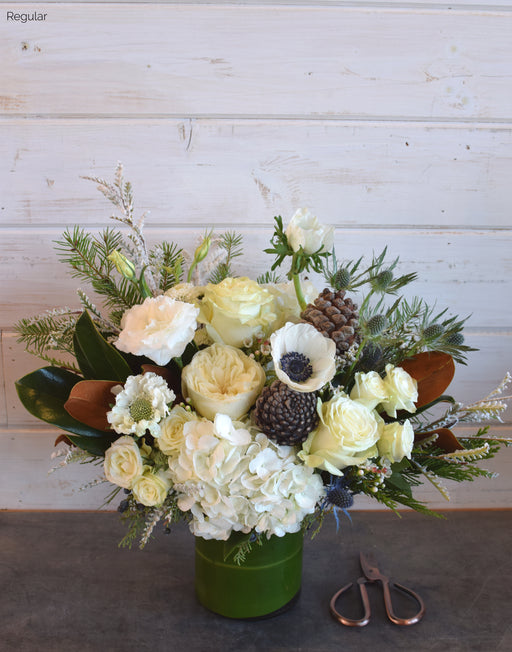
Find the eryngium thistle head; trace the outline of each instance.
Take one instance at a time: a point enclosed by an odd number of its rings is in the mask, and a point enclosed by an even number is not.
[[[378,314],[372,316],[366,323],[366,329],[371,336],[375,336],[381,333],[386,328],[388,323],[385,315]]]
[[[393,275],[392,271],[388,269],[381,272],[375,276],[371,280],[371,284],[374,290],[378,292],[385,292],[393,281]]]
[[[356,369],[365,373],[373,370],[379,372],[384,369],[385,363],[382,348],[371,342],[365,346],[361,355]]]
[[[439,338],[444,332],[444,327],[440,324],[431,324],[423,330],[422,334],[424,339],[428,341],[434,340]]]
[[[337,486],[339,487],[335,487],[329,491],[326,496],[328,502],[337,507],[341,509],[347,509],[352,506],[354,501],[352,493],[349,490],[342,486]]]
[[[351,276],[350,272],[347,268],[343,268],[338,270],[334,278],[334,283],[335,289],[339,290],[346,289],[349,285],[351,280]]]
[[[464,342],[464,337],[462,333],[459,332],[447,333],[443,338],[443,341],[447,344],[453,346],[461,346]]]

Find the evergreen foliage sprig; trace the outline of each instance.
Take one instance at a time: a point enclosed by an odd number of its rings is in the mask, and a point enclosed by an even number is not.
[[[220,262],[217,265],[210,275],[208,282],[216,284],[229,277],[234,275],[232,265],[235,258],[240,257],[243,253],[243,236],[231,231],[229,231],[222,234],[218,242],[218,246],[224,253],[224,259]]]
[[[151,270],[148,250],[143,232],[144,224],[147,214],[143,213],[137,220],[134,216],[134,197],[131,183],[124,180],[122,163],[117,164],[113,184],[99,177],[85,176],[81,178],[95,182],[99,191],[121,212],[121,216],[113,214],[110,218],[127,226],[130,230],[128,236],[134,246],[134,252],[137,257],[137,263],[141,277],[147,285],[151,294],[157,294],[157,285]]]
[[[56,241],[56,249],[61,261],[70,266],[72,276],[89,282],[96,293],[104,297],[105,305],[111,310],[110,318],[115,325],[119,325],[121,318],[125,311],[134,305],[142,302],[144,298],[137,284],[133,284],[126,278],[119,275],[114,264],[109,258],[112,253],[118,250],[122,243],[122,234],[110,228],[105,229],[98,237],[88,233],[80,227],[76,226],[72,230],[66,229],[61,240]]]

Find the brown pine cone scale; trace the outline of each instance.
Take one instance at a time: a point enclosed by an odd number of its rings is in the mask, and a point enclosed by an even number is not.
[[[309,304],[301,314],[301,318],[304,322],[312,324],[317,330],[335,342],[337,355],[343,355],[353,343],[359,341],[358,330],[359,325],[357,307],[350,298],[345,298],[345,290],[333,291],[327,288],[315,299],[313,304]]]
[[[282,445],[296,445],[302,443],[313,429],[317,426],[319,419],[316,409],[317,397],[315,392],[308,393],[298,392],[276,379],[271,385],[264,388],[256,403],[253,416],[258,427],[271,439]]]

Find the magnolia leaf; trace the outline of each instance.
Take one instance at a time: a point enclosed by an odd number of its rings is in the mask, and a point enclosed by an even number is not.
[[[419,407],[432,402],[443,394],[452,381],[455,371],[455,365],[453,359],[448,353],[437,352],[424,352],[401,362],[399,366],[409,373],[418,382],[418,399],[415,406]]]
[[[433,444],[447,453],[451,453],[457,450],[463,450],[464,446],[459,441],[452,431],[447,428],[440,428],[428,432],[424,432],[415,435],[415,441],[421,442],[425,439],[430,437],[435,434],[439,435]]]
[[[76,324],[73,342],[75,355],[81,371],[86,379],[113,380],[123,383],[131,373],[130,367],[121,354],[111,345],[107,342],[99,332],[87,311],[83,312]]]
[[[66,435],[60,434],[56,439],[54,443],[55,448],[58,444],[63,443],[67,445],[72,445],[72,443],[68,436]]]
[[[68,434],[68,438],[76,445],[94,455],[103,455],[113,440],[117,438],[117,434],[108,434],[100,430],[88,426],[72,417],[66,410],[64,406],[73,387],[82,380],[80,376],[59,367],[44,367],[21,378],[15,384],[18,395],[22,403],[29,413],[43,421],[78,436],[74,437]]]
[[[75,384],[70,393],[69,397],[64,406],[67,412],[74,418],[90,427],[100,430],[111,431],[111,427],[107,419],[106,415],[115,401],[115,397],[112,393],[112,388],[120,384],[115,381],[89,380],[84,380]]]

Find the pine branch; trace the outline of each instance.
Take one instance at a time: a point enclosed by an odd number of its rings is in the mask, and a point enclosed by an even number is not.
[[[181,281],[183,272],[182,268],[183,262],[183,251],[175,244],[164,241],[152,249],[149,254],[149,258],[154,274],[158,279],[158,286],[161,292],[165,292]]]

